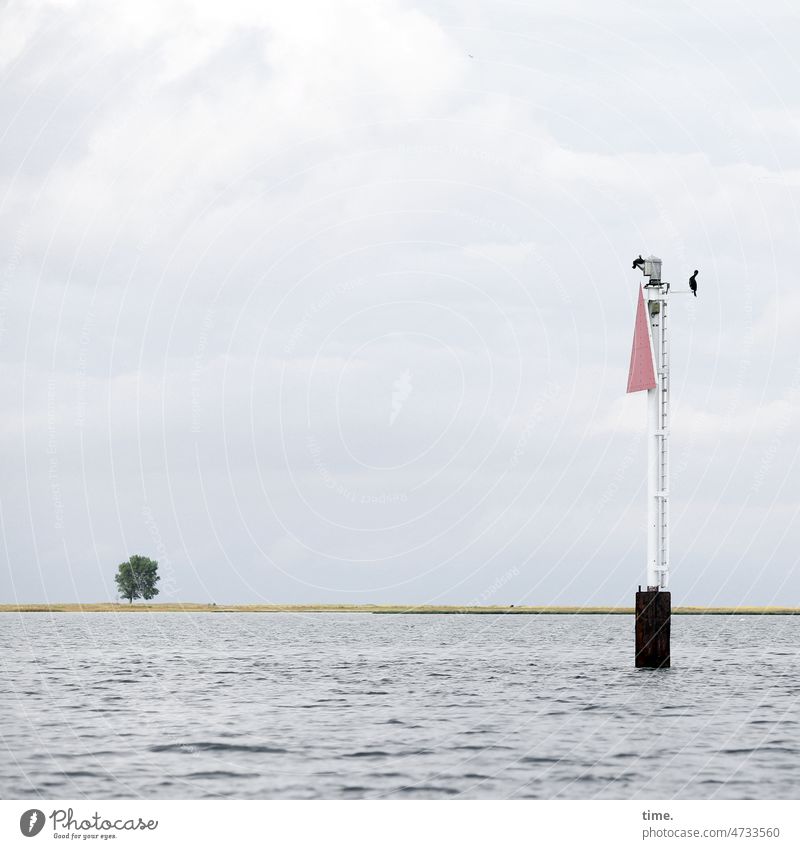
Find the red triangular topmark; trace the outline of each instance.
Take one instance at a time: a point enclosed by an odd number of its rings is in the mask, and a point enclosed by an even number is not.
[[[649,324],[641,285],[637,308],[627,387],[627,393],[656,388],[656,382],[651,343]]]

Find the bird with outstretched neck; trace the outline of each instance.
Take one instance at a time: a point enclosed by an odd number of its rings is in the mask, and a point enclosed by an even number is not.
[[[693,274],[689,279],[689,285],[690,289],[695,297],[697,296],[697,290],[698,286],[696,278],[699,272],[696,268]]]
[[[641,254],[639,254],[637,258],[633,260],[632,269],[640,268],[644,268],[645,262]]]

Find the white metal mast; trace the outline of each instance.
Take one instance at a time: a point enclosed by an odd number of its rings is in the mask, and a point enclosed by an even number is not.
[[[644,272],[651,280],[644,288],[648,311],[656,387],[648,390],[648,516],[647,581],[648,589],[668,589],[669,565],[669,373],[668,309],[669,286],[661,282],[661,259],[650,257],[646,260]]]

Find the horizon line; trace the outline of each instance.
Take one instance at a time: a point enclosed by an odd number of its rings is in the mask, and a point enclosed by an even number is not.
[[[345,613],[445,615],[449,614],[464,615],[633,615],[636,610],[632,607],[585,605],[560,606],[554,605],[445,605],[349,604],[282,603],[226,604],[183,602],[130,603],[124,602],[75,603],[32,603],[0,604],[0,613],[140,612],[169,613],[173,612],[202,613]],[[800,615],[800,607],[778,606],[683,606],[672,608],[673,615]]]

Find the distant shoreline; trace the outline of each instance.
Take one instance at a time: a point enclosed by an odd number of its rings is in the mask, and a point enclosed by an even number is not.
[[[324,604],[286,605],[281,604],[225,605],[181,603],[138,604],[93,603],[89,604],[0,604],[0,613],[195,613],[338,613],[444,615],[448,614],[461,615],[633,615],[634,607],[498,606],[448,606],[425,605],[418,606],[353,604],[349,605]],[[800,608],[786,607],[684,607],[673,608],[674,615],[800,615]]]

